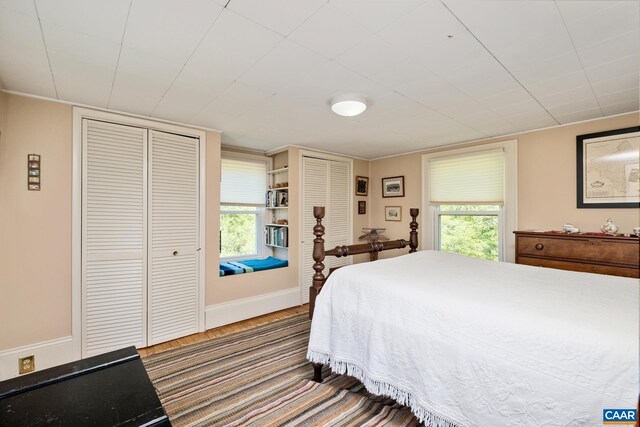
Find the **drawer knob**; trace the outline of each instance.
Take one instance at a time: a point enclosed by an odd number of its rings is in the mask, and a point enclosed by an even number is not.
[[[544,245],[540,243],[538,243],[535,245],[535,249],[538,250],[542,250],[544,247]]]

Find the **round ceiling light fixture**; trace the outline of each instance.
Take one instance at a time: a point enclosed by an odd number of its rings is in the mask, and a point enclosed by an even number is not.
[[[333,112],[341,116],[349,117],[356,116],[364,112],[367,108],[366,99],[359,95],[350,94],[348,95],[343,95],[333,98],[331,102],[331,108]]]

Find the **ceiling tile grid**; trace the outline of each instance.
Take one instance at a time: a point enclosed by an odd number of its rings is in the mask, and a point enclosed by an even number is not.
[[[0,85],[4,89],[220,129],[225,143],[265,150],[295,144],[369,158],[635,111],[639,109],[640,33],[640,1],[412,0],[123,0],[0,0]],[[361,117],[336,117],[329,108],[332,97],[352,92],[366,97],[369,107]]]

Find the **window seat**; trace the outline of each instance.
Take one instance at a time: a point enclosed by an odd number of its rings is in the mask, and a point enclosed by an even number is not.
[[[250,259],[239,261],[220,262],[219,276],[225,276],[234,275],[258,271],[287,267],[288,265],[288,260],[284,260],[269,256],[269,257],[262,259]]]

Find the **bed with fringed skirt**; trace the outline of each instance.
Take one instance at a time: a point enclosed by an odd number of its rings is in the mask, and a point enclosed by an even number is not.
[[[636,408],[638,400],[639,284],[637,279],[565,271],[481,260],[435,251],[422,251],[394,258],[344,267],[332,273],[316,298],[307,358],[316,364],[328,364],[334,372],[356,377],[374,394],[388,396],[409,407],[426,426],[600,426],[604,408]]]

